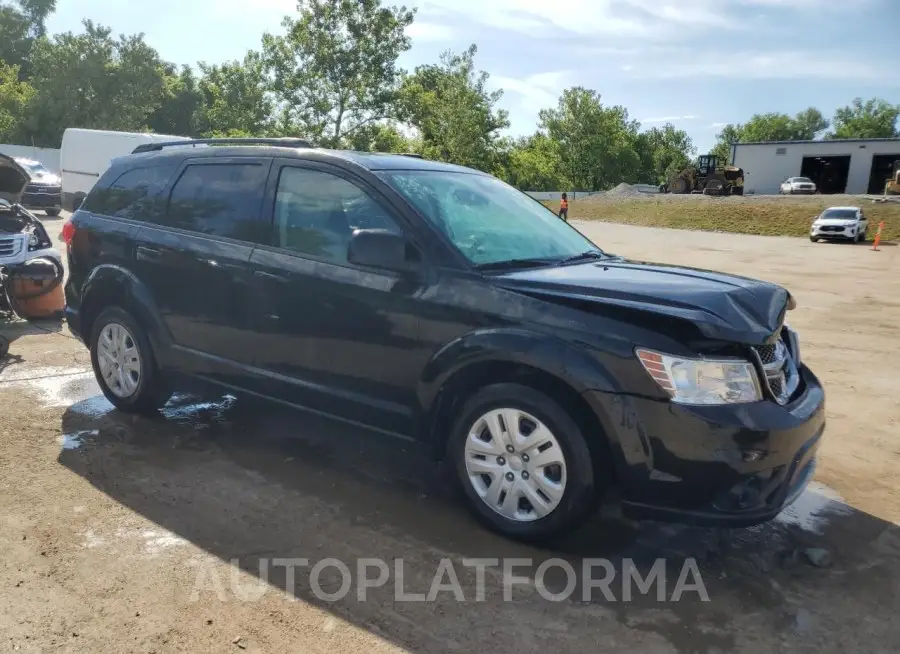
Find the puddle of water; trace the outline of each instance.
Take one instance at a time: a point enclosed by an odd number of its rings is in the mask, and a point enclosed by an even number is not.
[[[6,383],[14,387],[26,387],[38,393],[41,397],[42,407],[67,407],[85,396],[85,387],[90,385],[93,380],[93,375],[91,371],[84,368],[64,367],[34,367],[12,366],[0,372],[0,382]],[[94,391],[87,394],[93,395]]]
[[[231,408],[237,399],[227,394],[217,401],[196,401],[197,398],[179,393],[173,396],[161,411],[164,417],[175,420],[188,421],[193,421],[205,415],[217,420],[224,419],[224,412]]]
[[[86,548],[93,549],[106,545],[106,540],[97,534],[93,530],[89,530],[84,533],[84,545]]]
[[[151,556],[155,556],[171,548],[186,545],[187,541],[171,533],[165,531],[145,530],[140,534],[144,541],[144,552]]]
[[[796,501],[776,518],[776,522],[797,526],[806,531],[821,535],[828,524],[831,517],[839,515],[848,515],[852,509],[844,502],[842,497],[834,490],[822,483],[813,481]]]
[[[63,450],[75,450],[79,448],[84,444],[82,440],[84,437],[99,436],[99,430],[88,430],[86,431],[81,431],[70,434],[64,434],[59,438],[59,442]]]
[[[99,418],[105,415],[114,409],[113,405],[102,395],[98,395],[84,400],[74,404],[71,408],[72,412],[88,418]]]

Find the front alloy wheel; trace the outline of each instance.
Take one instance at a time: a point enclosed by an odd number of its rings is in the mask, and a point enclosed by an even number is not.
[[[531,521],[545,517],[557,508],[565,492],[566,484],[566,458],[556,438],[550,429],[534,416],[515,408],[501,408],[489,411],[478,418],[472,426],[465,447],[465,465],[471,485],[484,503],[505,518],[519,522]]]
[[[611,483],[610,466],[604,436],[593,429],[590,435],[598,440],[593,451],[589,448],[582,426],[560,402],[532,387],[513,383],[498,383],[475,390],[460,409],[448,441],[448,456],[452,462],[459,485],[472,512],[487,527],[506,536],[527,541],[547,540],[578,526],[596,506],[599,492]]]

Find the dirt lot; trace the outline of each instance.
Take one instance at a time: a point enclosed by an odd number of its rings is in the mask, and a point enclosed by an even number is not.
[[[847,195],[785,196],[745,196],[713,197],[700,195],[650,194],[617,187],[607,193],[574,200],[570,204],[569,214],[572,219],[596,220],[622,224],[773,236],[807,236],[813,217],[821,213],[825,208],[839,206],[856,206],[863,209],[869,220],[869,238],[873,239],[879,223],[884,222],[882,240],[900,240],[900,196],[890,202],[873,202],[871,196]],[[558,210],[559,202],[544,202],[554,212]]]
[[[897,380],[900,376],[900,248],[813,244],[805,240],[681,232],[584,222],[579,226],[606,250],[631,257],[727,270],[783,283],[800,302],[790,319],[801,335],[804,356],[829,390],[829,426],[816,482],[794,508],[769,525],[729,533],[596,517],[584,530],[549,549],[536,549],[501,540],[474,525],[448,489],[445,474],[412,449],[401,449],[377,436],[288,411],[227,400],[205,403],[178,397],[158,420],[138,419],[116,413],[98,394],[83,346],[47,325],[20,331],[0,369],[0,650],[30,652],[499,652],[897,652],[900,644],[895,607],[900,605],[900,514]],[[602,557],[618,568],[629,558],[645,575],[657,557],[666,559],[667,592],[659,602],[655,591],[626,601],[616,580],[611,601],[596,589],[585,599],[579,578],[575,594],[558,603],[543,597],[566,586],[557,566],[537,584],[535,566],[556,557],[580,570],[585,560]],[[531,578],[504,601],[500,563],[487,569],[483,601],[476,601],[476,577],[464,558],[532,559],[514,572]],[[403,591],[426,594],[444,558],[458,575],[465,602],[446,589],[430,601],[396,601],[395,559],[403,559]],[[305,558],[311,566],[329,557],[345,562],[352,572],[352,591],[336,602],[321,597],[340,590],[342,577],[332,566],[313,582],[308,568],[297,568],[294,584],[273,558]],[[356,567],[359,558],[379,558],[391,565],[390,582],[359,600]],[[695,559],[710,601],[691,591],[670,602],[684,560]],[[818,568],[807,561],[808,547],[826,550],[832,564]]]

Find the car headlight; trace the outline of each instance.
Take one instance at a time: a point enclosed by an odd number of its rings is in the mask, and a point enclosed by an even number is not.
[[[39,239],[36,234],[32,233],[29,237],[28,241],[29,249],[33,249],[37,247],[39,243]]]
[[[711,360],[705,359],[694,359],[672,356],[644,349],[637,349],[636,354],[643,366],[658,385],[669,394],[673,402],[689,405],[715,405],[756,402],[762,400],[762,391],[757,373],[752,363],[738,359]]]

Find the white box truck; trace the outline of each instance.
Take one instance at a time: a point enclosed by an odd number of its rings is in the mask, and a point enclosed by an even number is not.
[[[73,211],[78,208],[101,174],[107,169],[114,158],[132,153],[135,148],[146,143],[189,140],[189,137],[147,133],[137,133],[71,128],[64,131],[60,156],[60,163],[62,183],[62,208],[68,211]]]

